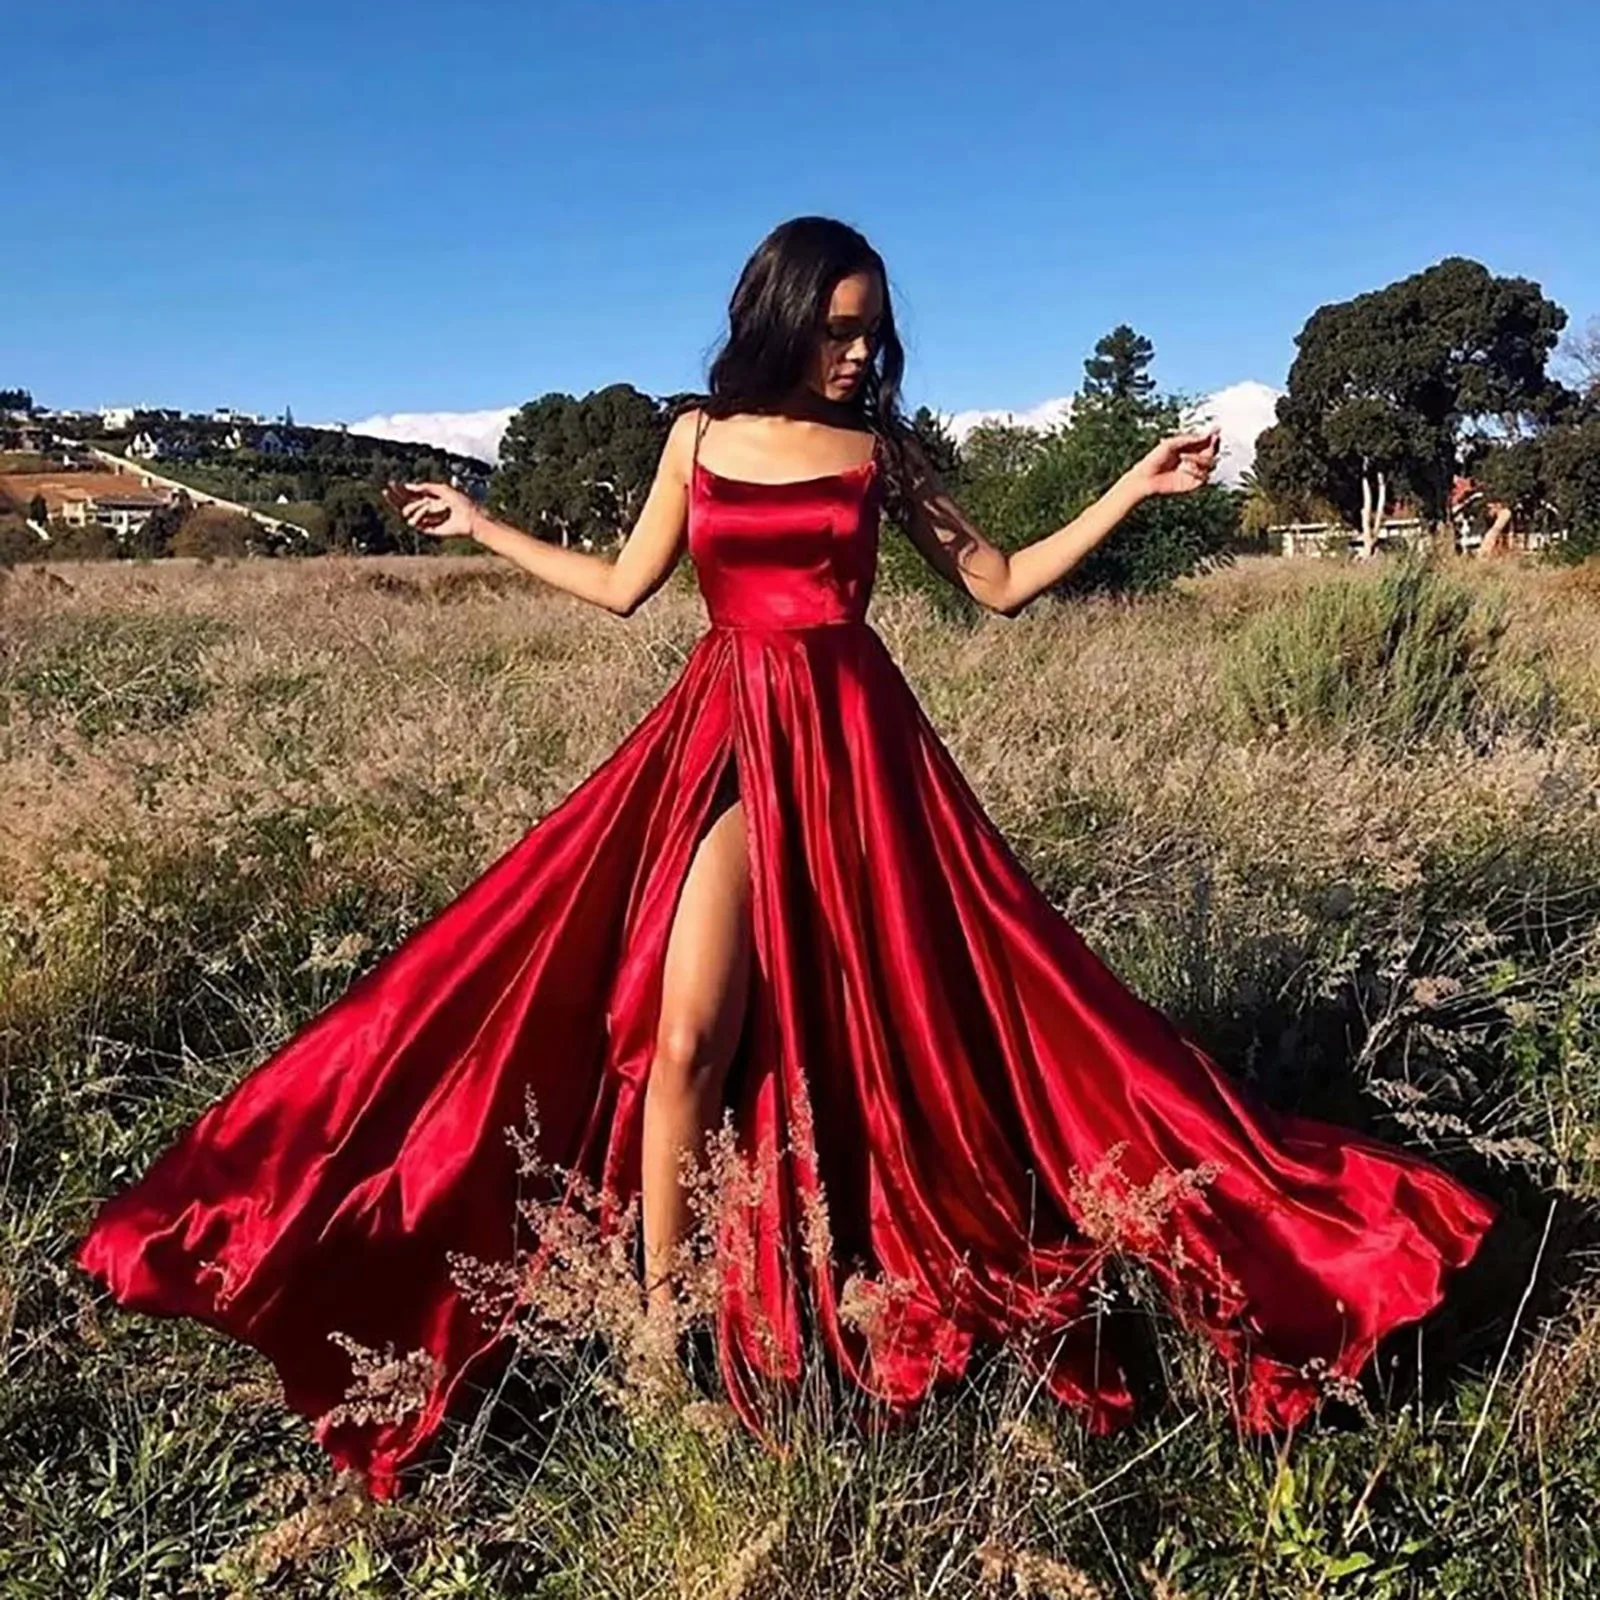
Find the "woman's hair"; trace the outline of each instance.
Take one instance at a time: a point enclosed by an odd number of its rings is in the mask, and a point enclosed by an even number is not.
[[[823,216],[800,216],[779,224],[762,240],[744,266],[729,304],[729,328],[709,369],[709,394],[694,400],[712,418],[744,412],[773,412],[811,372],[834,289],[842,278],[861,272],[876,272],[883,290],[882,317],[872,354],[847,406],[884,442],[896,488],[904,473],[902,443],[906,430],[899,406],[905,354],[895,326],[887,273],[880,255],[859,231],[842,222]]]

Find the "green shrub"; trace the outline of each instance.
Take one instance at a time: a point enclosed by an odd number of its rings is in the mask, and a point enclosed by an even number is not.
[[[51,554],[51,546],[40,539],[21,517],[0,513],[0,566],[8,566],[23,562],[42,561]]]
[[[102,524],[92,521],[80,526],[73,526],[58,521],[50,524],[51,532],[49,554],[51,560],[113,560],[119,556],[118,544],[112,532]]]
[[[1395,749],[1415,742],[1460,736],[1480,742],[1513,725],[1535,736],[1546,731],[1554,713],[1553,693],[1536,660],[1505,650],[1507,618],[1501,597],[1485,598],[1443,574],[1430,556],[1409,555],[1376,580],[1344,575],[1318,583],[1289,605],[1264,613],[1240,631],[1224,664],[1226,694],[1234,719],[1251,733],[1367,736]]]
[[[255,525],[250,518],[241,513],[210,505],[195,507],[187,516],[171,540],[171,552],[174,556],[197,557],[239,557],[248,554],[255,537]]]

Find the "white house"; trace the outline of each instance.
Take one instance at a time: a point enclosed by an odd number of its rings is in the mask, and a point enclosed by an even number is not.
[[[100,409],[99,416],[104,429],[113,432],[124,431],[131,427],[136,411],[134,407],[110,407]]]
[[[75,494],[63,498],[61,505],[61,520],[72,526],[84,526],[93,521],[108,527],[121,539],[139,530],[154,512],[168,502],[165,496],[133,490],[118,493],[85,495]]]
[[[298,456],[301,452],[297,443],[291,438],[286,438],[274,429],[268,429],[258,438],[257,447],[263,455],[280,456]]]

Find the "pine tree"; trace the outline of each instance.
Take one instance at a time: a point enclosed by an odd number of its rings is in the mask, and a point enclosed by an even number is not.
[[[1154,354],[1152,342],[1126,324],[1120,324],[1097,342],[1093,355],[1083,362],[1086,375],[1082,388],[1085,397],[1117,400],[1142,399],[1154,392],[1155,381],[1147,371]]]

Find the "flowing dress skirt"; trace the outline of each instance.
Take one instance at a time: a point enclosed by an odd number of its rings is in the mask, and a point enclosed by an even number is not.
[[[504,1262],[516,1246],[518,1168],[505,1132],[537,1104],[541,1155],[626,1202],[639,1188],[642,1113],[669,929],[685,874],[730,761],[744,802],[754,889],[755,956],[749,1013],[726,1091],[741,1142],[770,1154],[757,1203],[743,1209],[719,1307],[719,1357],[734,1403],[753,1417],[762,1383],[796,1374],[808,1325],[849,1378],[898,1407],[962,1370],[975,1340],[1012,1340],[1033,1352],[1052,1390],[1102,1432],[1132,1418],[1127,1369],[1097,1334],[1089,1297],[1109,1226],[1150,1261],[1180,1314],[1223,1354],[1246,1429],[1286,1427],[1315,1406],[1325,1374],[1354,1375],[1386,1332],[1431,1310],[1496,1216],[1492,1203],[1422,1157],[1332,1124],[1275,1112],[1257,1101],[1102,963],[1045,897],[986,815],[874,628],[851,620],[784,631],[710,627],[667,691],[608,758],[478,877],[195,1121],[138,1182],[104,1205],[76,1258],[131,1309],[199,1318],[266,1352],[293,1408],[318,1419],[345,1396],[353,1370],[344,1339],[429,1355],[426,1398],[401,1419],[319,1423],[323,1447],[385,1496],[437,1428],[461,1382],[505,1337],[475,1314],[451,1274],[452,1253]],[[875,1320],[840,1314],[847,1272],[881,1288]],[[831,1257],[814,1247],[822,1218]]]

